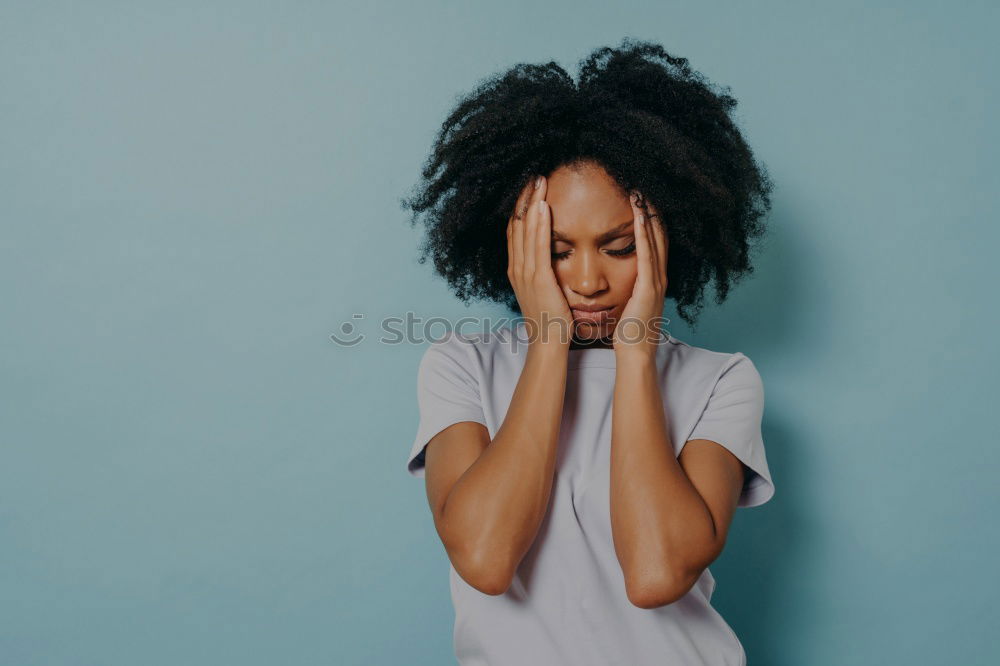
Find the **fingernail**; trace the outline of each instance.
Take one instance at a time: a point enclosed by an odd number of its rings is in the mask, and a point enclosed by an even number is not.
[[[536,179],[534,188],[536,189],[540,188],[542,181],[543,176],[538,176]]]

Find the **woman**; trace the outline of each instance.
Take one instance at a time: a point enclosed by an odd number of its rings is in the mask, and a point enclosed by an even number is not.
[[[736,507],[763,505],[774,493],[761,435],[764,394],[760,375],[748,356],[693,347],[671,336],[658,324],[665,297],[675,299],[680,316],[694,326],[706,282],[714,277],[720,304],[733,281],[752,271],[748,249],[763,230],[759,220],[769,209],[770,182],[728,115],[736,102],[655,44],[625,40],[618,49],[601,48],[583,62],[577,84],[556,64],[519,66],[485,83],[460,103],[444,124],[424,173],[424,189],[406,204],[427,216],[428,236],[423,250],[464,301],[476,295],[506,303],[524,318],[516,327],[495,332],[449,334],[426,350],[418,372],[419,429],[408,459],[408,472],[424,479],[434,523],[450,560],[455,652],[461,665],[546,665],[745,664],[745,651],[729,626],[709,603],[715,583],[707,567],[721,554]]]

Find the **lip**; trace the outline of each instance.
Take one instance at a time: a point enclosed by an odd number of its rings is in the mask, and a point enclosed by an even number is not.
[[[578,311],[592,312],[596,312],[606,310],[610,310],[614,308],[614,305],[610,306],[588,305],[581,304],[579,305],[571,306],[571,309]]]
[[[571,308],[574,319],[579,322],[584,322],[594,324],[603,324],[607,322],[614,307],[610,307],[597,309]]]

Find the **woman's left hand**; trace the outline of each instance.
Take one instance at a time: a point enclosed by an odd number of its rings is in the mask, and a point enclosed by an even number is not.
[[[613,333],[613,345],[617,356],[624,354],[655,358],[657,346],[662,342],[661,322],[665,295],[668,283],[666,274],[668,239],[658,214],[652,204],[647,201],[642,206],[643,196],[635,192],[629,197],[633,213],[637,263],[637,275],[632,294]]]

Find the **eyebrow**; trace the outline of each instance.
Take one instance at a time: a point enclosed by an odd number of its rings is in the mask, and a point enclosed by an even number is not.
[[[598,238],[599,243],[602,243],[618,235],[627,229],[634,226],[634,221],[630,219],[608,231],[601,234]],[[565,242],[569,242],[569,240],[557,231],[553,230],[552,235],[553,240],[560,240]]]

